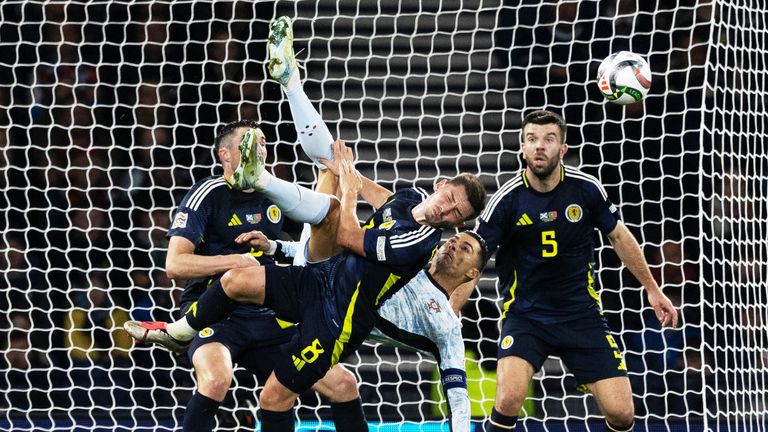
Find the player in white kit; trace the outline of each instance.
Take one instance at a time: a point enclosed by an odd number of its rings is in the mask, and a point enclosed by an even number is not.
[[[456,234],[441,246],[431,261],[429,270],[423,270],[380,307],[375,327],[368,338],[387,344],[431,354],[437,361],[450,415],[450,426],[453,431],[469,431],[471,414],[469,397],[467,391],[465,365],[465,349],[461,332],[461,322],[448,301],[452,294],[466,293],[468,287],[473,287],[481,272],[487,256],[487,249],[483,241],[475,233],[467,231]],[[294,258],[293,265],[302,265],[306,263],[303,252],[308,235],[304,234],[300,242],[277,241],[264,239],[263,249],[268,253]],[[255,237],[250,239],[253,246]]]

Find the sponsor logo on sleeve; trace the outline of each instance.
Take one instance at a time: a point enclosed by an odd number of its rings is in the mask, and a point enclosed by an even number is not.
[[[178,213],[177,213],[174,219],[171,229],[184,228],[186,228],[188,219],[188,214],[184,212],[180,212]]]
[[[448,375],[444,377],[443,378],[443,383],[444,385],[454,383],[463,383],[465,378],[461,375],[456,374],[454,375]]]
[[[377,238],[376,247],[377,259],[380,261],[385,261],[386,259],[386,238],[383,236],[381,236]]]
[[[570,204],[566,209],[566,219],[573,223],[579,222],[582,218],[583,214],[582,208],[577,204]]]

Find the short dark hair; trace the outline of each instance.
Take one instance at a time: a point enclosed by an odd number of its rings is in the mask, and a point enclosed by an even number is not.
[[[562,116],[554,112],[547,110],[538,110],[530,113],[524,118],[521,129],[521,133],[528,124],[535,124],[539,125],[554,124],[558,126],[560,130],[563,144],[566,140],[567,126]]]
[[[259,128],[260,126],[258,122],[251,120],[238,120],[227,124],[220,129],[214,140],[214,144],[215,150],[218,150],[222,145],[225,139],[237,129],[241,127],[255,128]]]
[[[472,219],[476,217],[482,212],[485,207],[487,197],[487,193],[485,187],[477,176],[471,173],[463,172],[449,180],[445,183],[464,187],[468,200],[473,209],[473,214],[468,216],[466,220]]]
[[[478,257],[478,270],[482,272],[489,258],[489,253],[487,244],[485,240],[478,234],[476,232],[467,230],[463,232],[471,236],[477,241],[480,246],[480,253]]]

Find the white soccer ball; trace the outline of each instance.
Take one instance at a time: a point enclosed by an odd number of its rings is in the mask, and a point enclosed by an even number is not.
[[[651,71],[647,62],[640,55],[627,51],[620,51],[605,58],[598,68],[597,81],[598,87],[605,98],[612,102],[624,105],[638,102],[644,99],[648,93],[651,85]]]

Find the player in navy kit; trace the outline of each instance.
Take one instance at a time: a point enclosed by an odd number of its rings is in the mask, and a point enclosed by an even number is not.
[[[264,169],[264,155],[256,151],[246,136],[239,146],[245,162],[233,173],[233,181],[241,187],[253,187],[277,204],[283,213],[295,220],[313,225],[306,255],[311,265],[283,267],[272,265],[231,270],[205,290],[192,313],[175,322],[146,329],[146,323],[128,322],[125,330],[170,349],[192,338],[196,332],[227,317],[241,302],[262,305],[274,310],[278,318],[298,323],[296,335],[283,351],[260,396],[260,414],[263,431],[288,431],[294,428],[293,408],[296,398],[326,374],[329,369],[360,346],[375,325],[376,311],[382,302],[394,294],[425,266],[437,248],[442,228],[458,226],[479,214],[485,204],[485,189],[476,176],[467,173],[436,183],[434,194],[413,187],[391,194],[361,228],[356,214],[358,194],[387,190],[357,173],[348,156],[337,159],[338,177],[324,168],[318,175],[319,189],[338,190],[340,199],[291,184],[274,177]],[[293,51],[289,18],[282,17],[273,22],[270,40],[270,73],[285,87],[302,147],[321,169],[335,158],[330,132],[301,89]],[[251,239],[242,236],[239,240],[247,244]]]
[[[631,390],[623,358],[602,314],[599,297],[595,289],[594,268],[594,230],[598,229],[607,236],[618,256],[646,289],[649,301],[662,325],[676,325],[677,312],[653,279],[638,243],[619,218],[618,212],[597,179],[574,168],[564,166],[561,161],[566,152],[566,126],[560,115],[542,110],[529,114],[523,121],[521,148],[526,165],[519,175],[501,187],[492,197],[480,217],[476,232],[486,241],[491,255],[496,251],[496,265],[499,275],[498,288],[504,292],[503,321],[499,344],[496,400],[489,423],[492,431],[513,431],[533,375],[549,355],[559,356],[577,380],[581,389],[593,393],[603,414],[609,431],[630,431],[635,423]]]
[[[231,183],[231,176],[240,162],[238,144],[249,129],[259,150],[263,151],[264,137],[256,123],[251,121],[239,121],[225,125],[215,140],[215,150],[224,170],[224,176],[211,176],[196,183],[185,196],[175,214],[168,233],[169,241],[165,270],[170,278],[188,280],[181,298],[181,312],[194,314],[197,307],[197,300],[212,282],[229,269],[272,264],[274,259],[244,243],[236,243],[235,239],[243,233],[258,229],[268,238],[277,239],[282,237],[284,218],[279,208],[259,192],[236,190]],[[263,384],[273,369],[271,358],[279,352],[280,345],[289,342],[295,333],[292,327],[284,327],[279,324],[272,310],[254,305],[237,306],[227,320],[202,329],[192,340],[188,348],[188,355],[195,369],[198,388],[186,408],[183,426],[184,431],[212,431],[215,423],[215,415],[230,386],[233,373],[233,363],[237,363],[256,375]],[[361,409],[354,376],[340,366],[331,371],[315,388],[329,399],[336,423],[344,424],[360,424],[365,422]],[[187,349],[187,345],[179,345],[175,350],[180,351]]]

